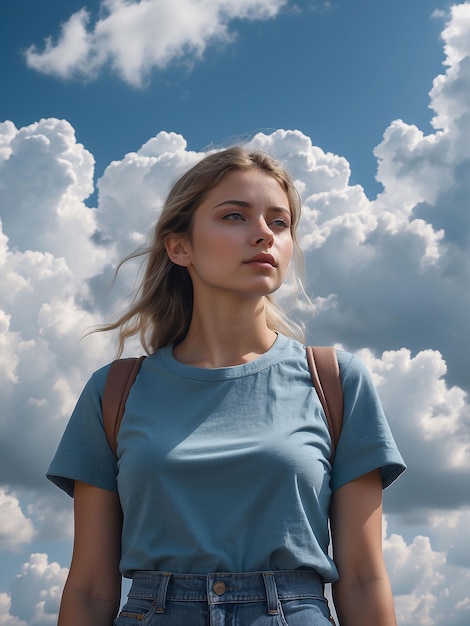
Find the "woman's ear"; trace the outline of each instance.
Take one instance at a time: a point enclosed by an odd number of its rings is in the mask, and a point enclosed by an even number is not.
[[[184,267],[188,267],[191,263],[190,251],[187,242],[187,236],[185,235],[173,233],[168,236],[165,241],[165,245],[167,253],[171,261],[177,265]]]

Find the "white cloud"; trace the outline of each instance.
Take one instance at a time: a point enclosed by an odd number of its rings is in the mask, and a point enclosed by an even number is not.
[[[468,178],[462,169],[470,155],[469,127],[470,105],[470,49],[468,44],[470,29],[470,3],[466,2],[451,7],[448,21],[442,35],[446,56],[444,64],[447,68],[445,74],[435,77],[430,94],[430,107],[435,113],[431,123],[435,131],[427,135],[414,126],[406,124],[400,120],[394,121],[385,132],[383,142],[376,148],[375,153],[379,160],[378,180],[385,186],[385,193],[379,198],[379,206],[391,206],[394,201],[397,209],[409,214],[422,202],[442,210],[436,211],[445,225],[450,226],[446,211],[441,209],[442,202],[451,189],[462,188],[468,192]],[[465,229],[467,236],[469,230],[467,222]],[[455,214],[451,211],[449,215],[455,219]]]
[[[15,382],[17,381],[16,371],[16,367],[19,361],[18,353],[21,348],[21,339],[17,333],[9,333],[10,322],[11,318],[4,311],[0,310],[0,370],[4,376],[4,380]]]
[[[470,612],[470,568],[466,567],[458,567],[446,554],[449,544],[455,536],[449,529],[450,524],[446,518],[450,517],[457,526],[468,523],[468,511],[437,514],[433,526],[439,531],[432,542],[429,537],[417,534],[408,544],[401,535],[393,533],[384,537],[384,554],[394,593],[397,616],[397,622],[402,626],[464,626],[469,622]],[[460,540],[459,547],[464,549],[468,541]],[[433,544],[442,544],[438,548]]]
[[[37,495],[34,500],[27,508],[27,512],[31,519],[34,523],[36,531],[36,535],[39,539],[49,541],[56,541],[65,540],[69,542],[73,537],[74,526],[73,513],[73,503],[71,499],[65,497],[63,493],[58,491],[52,491],[52,494],[48,492],[42,495]]]
[[[21,508],[19,501],[13,494],[9,494],[5,489],[0,488],[0,550],[17,550],[21,545],[30,543],[34,537],[34,528],[30,519],[26,517]]]
[[[109,240],[115,243],[121,255],[124,250],[128,252],[144,243],[152,225],[156,220],[171,185],[179,175],[204,155],[187,151],[187,143],[181,135],[162,131],[148,141],[136,152],[127,153],[122,161],[113,161],[107,168],[103,176],[98,182],[100,205],[97,214],[99,234],[105,241]]]
[[[67,569],[62,567],[56,562],[49,563],[46,554],[35,553],[31,555],[29,561],[23,564],[21,572],[14,580],[11,587],[11,613],[31,626],[46,626],[56,624],[62,590],[68,573]]]
[[[90,238],[96,229],[94,211],[86,206],[84,202],[93,191],[94,158],[81,144],[76,142],[75,131],[69,123],[63,120],[45,119],[18,130],[4,125],[2,138],[4,159],[0,163],[0,201],[3,232],[8,238],[11,252],[25,252],[29,251],[50,253],[59,258],[65,258],[69,266],[82,278],[89,271],[95,272],[99,254],[103,263],[104,253],[90,244]]]
[[[0,162],[8,158],[11,153],[11,149],[10,145],[12,140],[16,134],[17,130],[13,122],[9,121],[0,122]]]
[[[442,584],[442,575],[437,571],[445,562],[445,553],[434,553],[430,544],[429,538],[421,536],[415,537],[411,545],[406,545],[402,537],[393,534],[384,544],[384,552],[396,599],[397,622],[404,625],[409,624],[419,624],[425,626],[430,626],[434,623],[431,614],[436,605],[436,597],[433,593],[436,587]]]
[[[430,518],[430,527],[436,537],[436,541],[441,549],[447,548],[447,562],[456,566],[463,566],[470,570],[470,546],[468,540],[468,529],[470,525],[470,508],[453,511],[435,511]]]
[[[408,465],[408,471],[386,496],[386,503],[389,509],[400,513],[404,519],[412,519],[417,515],[431,518],[425,512],[441,508],[446,510],[470,505],[467,486],[470,467],[470,407],[466,393],[457,386],[449,387],[445,379],[446,365],[439,352],[425,349],[412,357],[408,349],[384,352],[380,358],[375,358],[369,350],[361,350],[360,354],[372,373],[395,436]]]
[[[17,617],[11,615],[10,611],[11,607],[11,599],[9,594],[5,593],[0,593],[0,626],[28,626],[26,622],[17,618]]]
[[[164,3],[157,0],[102,0],[100,8],[100,17],[88,28],[92,20],[89,12],[84,8],[72,15],[63,27],[57,44],[47,37],[44,51],[39,51],[36,46],[31,46],[25,54],[29,66],[39,71],[65,78],[77,75],[93,79],[104,65],[109,65],[129,84],[139,86],[153,68],[164,68],[175,62],[189,62],[201,58],[207,46],[215,42],[228,43],[236,36],[229,28],[230,22],[236,18],[249,20],[266,19],[274,17],[287,0],[208,0],[203,3],[193,0],[176,0]]]
[[[51,119],[39,122],[18,130],[10,123],[1,126],[0,198],[1,214],[0,249],[0,265],[2,276],[0,284],[0,388],[2,396],[2,412],[0,416],[0,472],[4,483],[20,486],[44,484],[43,474],[47,466],[46,455],[50,455],[58,438],[58,426],[69,412],[87,375],[101,354],[111,353],[109,340],[102,336],[91,344],[79,343],[80,336],[87,327],[100,322],[99,314],[92,315],[88,307],[89,295],[86,279],[100,272],[113,258],[113,250],[95,244],[93,238],[96,228],[95,211],[84,204],[93,189],[93,156],[76,142],[74,130],[68,122]]]

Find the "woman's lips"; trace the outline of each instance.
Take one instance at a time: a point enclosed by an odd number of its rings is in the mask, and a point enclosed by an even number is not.
[[[268,265],[275,267],[276,265],[274,258],[272,255],[265,253],[260,253],[247,260],[245,263],[255,265],[267,266]]]

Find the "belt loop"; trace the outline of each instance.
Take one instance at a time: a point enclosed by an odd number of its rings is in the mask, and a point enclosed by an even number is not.
[[[278,615],[278,594],[274,574],[271,572],[262,572],[263,577],[266,590],[268,614],[273,615]]]
[[[168,572],[161,572],[161,578],[156,600],[156,613],[162,613],[165,611],[165,607],[166,595],[169,582],[172,574]]]

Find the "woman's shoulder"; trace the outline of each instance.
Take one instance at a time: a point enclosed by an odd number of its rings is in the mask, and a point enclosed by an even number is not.
[[[336,355],[339,367],[341,372],[345,373],[351,366],[358,365],[360,360],[356,355],[350,352],[346,351],[342,349],[336,349]]]
[[[358,382],[362,380],[370,380],[371,376],[370,372],[363,360],[356,354],[341,349],[337,349],[336,352],[341,377],[344,383],[346,380],[352,382]]]
[[[109,362],[96,370],[92,372],[83,388],[82,395],[88,396],[89,395],[97,395],[101,397],[112,362]]]

